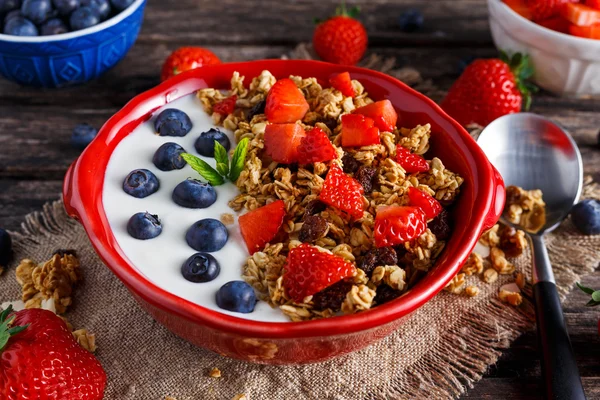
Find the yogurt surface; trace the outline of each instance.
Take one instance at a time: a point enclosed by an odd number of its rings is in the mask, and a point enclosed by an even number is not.
[[[233,280],[241,280],[242,268],[249,254],[241,235],[237,221],[238,216],[227,203],[239,193],[237,188],[231,181],[216,187],[217,201],[207,209],[190,209],[179,206],[170,198],[176,185],[188,178],[204,180],[188,164],[182,170],[160,171],[152,162],[153,155],[163,143],[174,142],[182,146],[187,152],[198,156],[214,167],[214,158],[202,157],[195,151],[194,144],[201,133],[216,127],[194,94],[190,94],[167,105],[156,111],[151,119],[143,123],[119,143],[112,155],[107,166],[103,190],[103,203],[109,224],[118,244],[132,265],[150,281],[168,292],[202,306],[226,314],[246,319],[273,322],[290,322],[278,308],[272,308],[267,302],[259,301],[252,313],[245,314],[232,312],[218,308],[214,295],[222,285]],[[221,250],[211,253],[219,262],[221,269],[219,276],[211,282],[195,283],[187,281],[180,272],[182,264],[196,251],[187,244],[185,235],[189,227],[198,220],[212,218],[219,220],[223,213],[234,214],[235,220],[234,225],[226,225],[229,235],[227,243]],[[155,134],[153,124],[155,117],[165,108],[177,108],[187,113],[193,124],[192,130],[184,137],[162,137]],[[145,198],[139,199],[124,193],[122,186],[125,178],[133,169],[148,169],[156,175],[160,183],[159,191]],[[148,240],[136,240],[127,233],[127,222],[133,214],[144,211],[158,215],[164,229],[158,237]],[[233,148],[236,144],[232,133],[218,127],[228,135]]]

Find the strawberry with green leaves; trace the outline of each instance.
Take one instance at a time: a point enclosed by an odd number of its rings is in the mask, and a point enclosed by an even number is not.
[[[594,307],[600,305],[600,290],[595,290],[584,286],[578,282],[576,283],[580,290],[581,290],[585,293],[591,296],[591,298],[587,304],[585,305],[589,307]],[[600,336],[600,318],[598,321],[598,332]]]
[[[533,75],[533,69],[530,65],[528,56],[517,53],[510,58],[503,52],[500,59],[479,59],[470,64],[450,89],[441,106],[451,117],[464,126],[471,124],[487,125],[494,120],[504,115],[519,112],[523,109],[528,110],[531,103],[531,93],[537,89],[526,81]]]
[[[182,47],[170,54],[163,64],[161,75],[161,81],[164,81],[174,76],[186,71],[207,65],[220,64],[221,60],[211,51],[207,49],[199,47]]]

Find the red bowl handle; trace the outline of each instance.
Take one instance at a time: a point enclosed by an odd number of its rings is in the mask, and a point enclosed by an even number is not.
[[[77,220],[79,219],[79,215],[77,210],[73,205],[75,186],[74,188],[73,176],[78,159],[76,159],[69,167],[66,173],[63,184],[63,201],[65,209],[68,215],[73,218]]]
[[[493,193],[491,203],[488,213],[484,221],[483,226],[484,230],[487,230],[493,227],[498,221],[503,212],[504,207],[506,199],[506,194],[504,182],[502,177],[495,167],[491,166],[493,173],[492,181]]]

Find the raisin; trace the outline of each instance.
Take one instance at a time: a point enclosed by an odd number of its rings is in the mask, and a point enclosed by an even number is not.
[[[255,104],[250,110],[248,114],[247,119],[249,121],[251,121],[255,115],[264,114],[265,110],[266,100],[261,100],[261,101]]]
[[[438,240],[445,240],[450,237],[451,229],[449,218],[449,214],[446,209],[443,209],[433,220],[428,223],[428,227]]]
[[[58,249],[53,252],[53,255],[58,255],[61,257],[65,257],[63,256],[67,255],[77,256],[76,250],[72,249]]]
[[[363,187],[365,193],[370,193],[373,189],[373,180],[376,174],[376,169],[371,167],[362,166],[358,168],[358,169],[354,177]]]
[[[369,276],[370,276],[377,265],[378,257],[378,251],[376,248],[368,251],[361,259],[357,266],[361,269]]]
[[[326,209],[326,205],[316,198],[315,200],[310,201],[305,208],[303,219],[303,220],[307,218],[309,216],[317,214],[325,210]]]
[[[377,305],[380,305],[391,301],[399,297],[401,293],[400,291],[394,289],[386,284],[381,284],[376,291],[376,295],[374,299]]]
[[[347,294],[351,289],[353,285],[352,282],[342,280],[313,295],[312,301],[315,309],[320,310],[330,309],[334,311],[339,311],[344,300]]]
[[[398,261],[398,259],[396,251],[391,247],[384,247],[378,249],[378,264],[381,265],[397,265]]]
[[[342,156],[343,171],[346,173],[353,173],[357,171],[361,165],[361,163],[348,153],[345,153],[343,157]]]
[[[313,242],[320,238],[324,236],[326,231],[327,231],[328,225],[327,221],[323,218],[319,216],[315,215],[310,215],[305,218],[301,229],[299,233],[299,240],[302,242]]]
[[[337,119],[326,119],[328,120],[324,120],[325,125],[333,132],[337,127],[338,123]]]
[[[508,226],[502,226],[499,236],[500,238],[499,246],[504,252],[506,256],[511,257],[517,257],[521,255],[524,249],[523,249],[521,241],[519,241],[517,235],[517,231],[514,227]]]

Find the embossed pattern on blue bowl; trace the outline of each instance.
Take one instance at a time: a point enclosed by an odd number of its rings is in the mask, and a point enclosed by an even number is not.
[[[123,13],[130,14],[121,19],[118,15],[103,23],[105,27],[99,30],[93,27],[80,31],[59,35],[23,39],[6,35],[0,35],[0,74],[6,78],[23,85],[43,87],[62,87],[76,85],[96,78],[113,67],[124,57],[136,40],[142,24],[146,0],[141,0],[130,6],[136,9],[129,13],[127,9]]]

